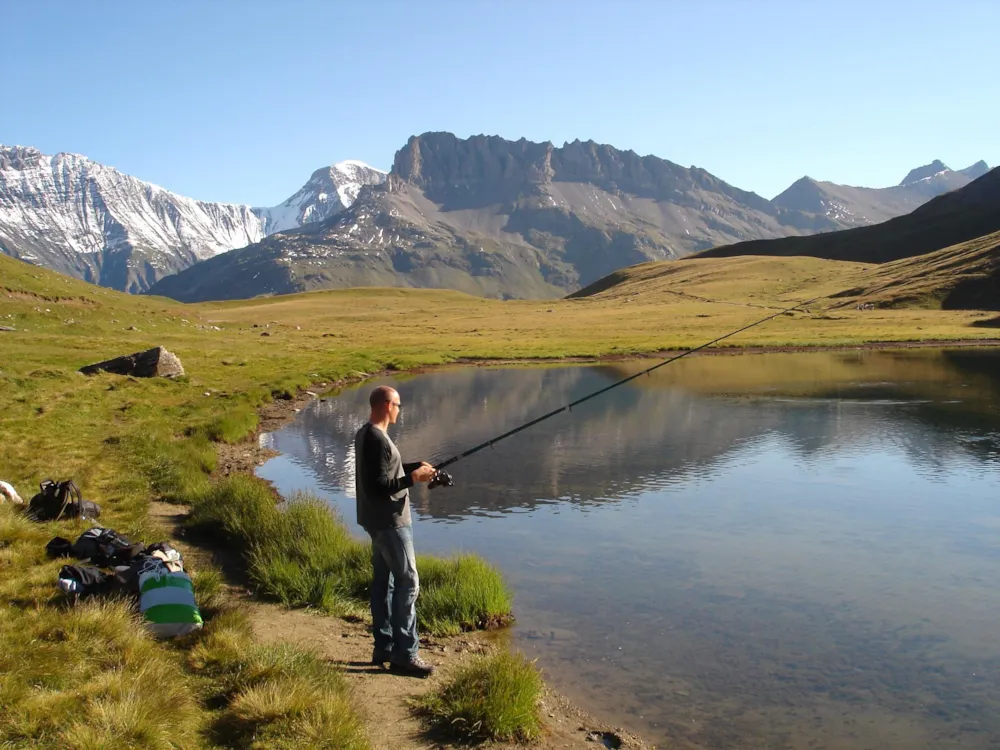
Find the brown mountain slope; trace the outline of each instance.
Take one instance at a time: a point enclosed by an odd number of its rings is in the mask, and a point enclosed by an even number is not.
[[[881,263],[919,255],[980,237],[1000,229],[1000,167],[994,169],[962,188],[935,198],[909,214],[875,225],[805,237],[796,237],[740,243],[719,247],[700,253],[700,257],[723,257],[745,255],[809,256],[829,259]]]

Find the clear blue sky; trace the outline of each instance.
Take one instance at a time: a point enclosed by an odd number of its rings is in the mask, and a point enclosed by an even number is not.
[[[897,183],[909,169],[939,158],[958,169],[984,158],[993,166],[1000,163],[1000,66],[996,51],[1000,20],[1000,0],[870,0],[866,2],[799,0],[411,0],[298,1],[294,0],[127,0],[4,0],[0,13],[0,72],[0,143],[36,146],[46,152],[73,151],[194,198],[272,206],[290,195],[320,166],[353,157],[387,170],[409,135],[435,129],[561,143],[579,137],[706,168],[724,180],[770,198],[804,174],[841,183],[881,186]]]

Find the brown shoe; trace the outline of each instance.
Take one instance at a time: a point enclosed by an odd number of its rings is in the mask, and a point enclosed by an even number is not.
[[[405,662],[390,662],[390,671],[400,674],[424,678],[428,677],[434,673],[434,666],[426,662],[417,655],[410,660]]]

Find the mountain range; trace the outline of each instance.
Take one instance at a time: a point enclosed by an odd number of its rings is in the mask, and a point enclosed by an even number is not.
[[[637,296],[653,298],[669,295],[706,300],[716,299],[727,290],[738,289],[758,306],[766,298],[771,305],[787,305],[793,300],[819,300],[831,310],[854,307],[1000,310],[1000,168],[995,168],[967,185],[937,197],[907,214],[879,224],[817,235],[747,242],[714,248],[674,262],[648,263],[621,269],[570,295],[574,298],[613,298],[626,301]],[[1000,319],[974,320],[971,325],[997,327]]]
[[[0,146],[0,252],[104,286],[132,292],[143,292],[158,279],[177,272],[215,255],[252,244],[275,232],[322,220],[343,210],[356,196],[362,185],[384,181],[385,173],[358,162],[345,162],[316,171],[304,187],[280,205],[272,208],[253,208],[243,205],[196,201],[171,192],[75,154],[64,153],[48,156],[33,148]]]
[[[987,173],[990,167],[983,160],[962,170],[953,171],[935,159],[931,164],[911,170],[899,185],[885,188],[872,188],[843,186],[828,182],[819,182],[809,177],[803,177],[772,200],[773,204],[789,209],[822,214],[838,222],[844,228],[875,224],[908,213],[932,198],[963,186]]]
[[[856,188],[803,178],[771,201],[733,186],[702,170],[588,141],[555,145],[481,135],[462,140],[446,132],[414,136],[397,152],[389,175],[354,160],[319,169],[297,193],[273,209],[190,200],[74,154],[42,155],[37,149],[0,147],[0,251],[103,285],[134,292],[147,290],[186,301],[242,297],[357,285],[449,287],[484,296],[540,298],[565,295],[621,267],[644,261],[677,258],[720,245],[837,230],[881,221],[908,212],[935,196],[962,186],[989,168],[983,162],[955,172],[938,161],[910,172],[900,185],[888,188]]]

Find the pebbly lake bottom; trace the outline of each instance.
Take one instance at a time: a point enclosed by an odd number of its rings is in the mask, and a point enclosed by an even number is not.
[[[412,491],[415,542],[419,552],[475,551],[502,569],[514,589],[516,624],[506,637],[541,665],[550,683],[588,710],[671,748],[1000,748],[1000,352],[995,350],[833,352],[689,358],[645,376],[453,465],[456,487]],[[376,383],[394,384],[405,407],[391,433],[405,459],[439,461],[648,365],[620,362],[612,365],[533,368],[460,368],[376,381],[307,407],[291,425],[262,438],[282,454],[258,470],[284,493],[305,489],[320,494],[353,524],[353,435],[367,417],[367,394]]]

